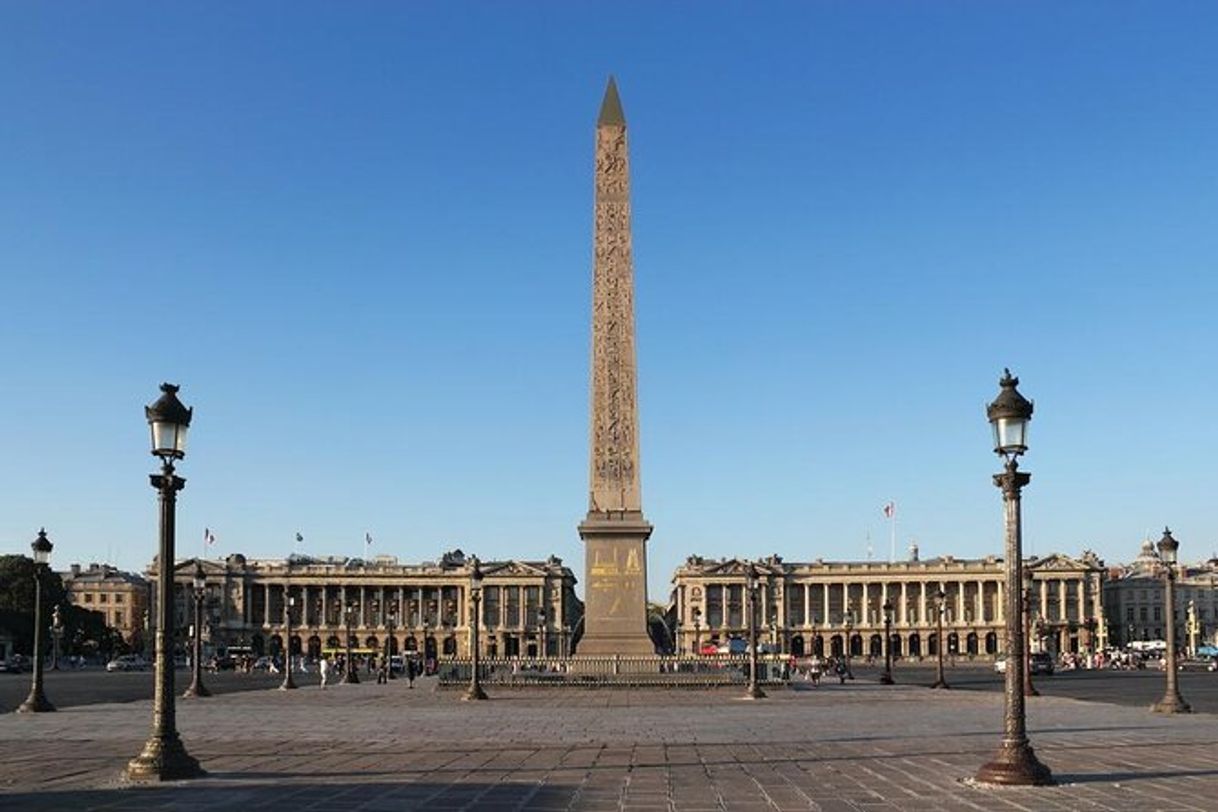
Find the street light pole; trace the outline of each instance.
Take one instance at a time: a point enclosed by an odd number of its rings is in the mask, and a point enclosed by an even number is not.
[[[749,676],[747,689],[743,698],[751,700],[766,698],[766,695],[758,683],[757,629],[755,612],[758,586],[758,574],[755,564],[750,563],[747,575],[746,585],[748,604],[749,663]]]
[[[885,633],[883,649],[885,660],[885,670],[880,679],[880,684],[890,685],[894,684],[892,673],[891,638],[891,628],[893,607],[887,600],[882,607]]]
[[[387,679],[397,679],[392,664],[394,634],[398,608],[399,608],[398,601],[393,601],[390,605],[390,611],[386,618],[387,632],[386,642],[385,659],[387,674]]]
[[[853,620],[853,614],[852,607],[848,607],[848,614],[845,620],[844,625],[845,631],[844,662],[847,678],[854,680],[850,664],[852,654]]]
[[[42,641],[43,637],[41,607],[42,577],[54,545],[47,538],[45,529],[40,529],[38,536],[31,545],[34,563],[33,576],[35,588],[33,654],[33,669],[30,694],[17,709],[18,713],[54,712],[56,708],[45,697],[43,685],[43,660]]]
[[[1169,529],[1165,528],[1163,536],[1158,543],[1161,563],[1165,578],[1166,650],[1166,689],[1163,698],[1150,707],[1153,712],[1166,714],[1187,713],[1191,712],[1191,708],[1184,700],[1178,690],[1177,667],[1175,607],[1175,591],[1174,586],[1179,543],[1173,538]]]
[[[344,675],[342,683],[347,684],[359,684],[358,670],[355,666],[352,651],[352,640],[354,633],[354,624],[356,609],[356,604],[352,601],[346,608],[346,661]]]
[[[185,480],[175,475],[174,461],[184,457],[187,432],[193,413],[177,399],[178,386],[165,383],[161,385],[162,396],[144,411],[151,428],[152,453],[162,459],[161,474],[150,475],[150,484],[158,491],[160,507],[160,541],[157,562],[157,610],[155,680],[152,731],[140,754],[128,763],[124,774],[128,780],[143,782],[174,780],[198,777],[205,774],[198,761],[187,753],[176,728],[173,651],[174,647],[174,593],[176,510],[177,492],[184,488]]]
[[[183,698],[202,697],[211,696],[211,692],[204,686],[202,676],[202,636],[203,606],[206,583],[206,575],[200,561],[196,558],[193,579],[193,590],[192,595],[193,611],[192,682],[183,694]]]
[[[701,609],[695,606],[692,611],[695,635],[694,648],[694,654],[701,655],[700,635],[701,625]]]
[[[278,690],[293,690],[297,688],[292,675],[291,635],[292,627],[292,611],[295,606],[296,598],[290,594],[290,586],[285,585],[284,616],[284,666],[285,676]]]
[[[1030,475],[1018,470],[1017,458],[1027,450],[1027,428],[1034,406],[1017,391],[1018,379],[1011,376],[1008,369],[1000,381],[1001,393],[987,409],[987,417],[993,428],[995,452],[1005,458],[1004,472],[993,477],[996,486],[1001,487],[1004,504],[1005,535],[1004,556],[1007,641],[1004,700],[1004,734],[999,752],[977,772],[978,782],[1011,785],[1048,785],[1053,783],[1052,771],[1037,759],[1026,735],[1024,672],[1017,660],[1024,648],[1023,631],[1023,572],[1020,490],[1030,481]]]
[[[1022,621],[1025,637],[1021,649],[1022,669],[1024,673],[1024,696],[1040,696],[1039,691],[1033,686],[1030,662],[1032,632],[1031,609],[1031,594],[1030,579],[1026,579],[1023,591],[1023,617]]]
[[[52,660],[51,670],[58,671],[62,637],[64,631],[59,606],[54,606],[52,613],[52,619],[51,630],[53,643]]]
[[[462,699],[472,701],[488,700],[487,696],[480,684],[479,639],[480,610],[483,575],[476,555],[471,562],[470,589],[470,598],[472,613],[470,628],[471,632],[470,652],[471,656],[471,676],[469,689]]]
[[[945,678],[944,663],[944,654],[945,642],[943,636],[943,620],[945,609],[946,594],[941,588],[935,595],[937,633],[936,634],[936,649],[937,661],[936,680],[930,687],[934,689],[946,689],[950,688]]]

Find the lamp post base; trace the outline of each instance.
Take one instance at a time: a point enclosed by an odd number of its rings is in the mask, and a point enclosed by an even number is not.
[[[1039,691],[1029,682],[1025,682],[1025,686],[1024,695],[1031,697],[1037,697],[1041,695]]]
[[[879,683],[885,685],[891,685],[895,684],[893,677],[887,673],[883,673],[879,679]]]
[[[1054,783],[1051,770],[1037,759],[1031,746],[1026,742],[1005,742],[994,759],[982,766],[976,775],[975,780],[981,783],[1004,785],[1047,786]]]
[[[278,690],[284,691],[297,689],[298,687],[292,678],[290,671],[288,671],[282,683],[278,686]]]
[[[950,689],[950,686],[944,678],[940,677],[933,683],[928,688],[935,689]]]
[[[147,741],[141,754],[130,761],[124,772],[124,777],[129,781],[142,783],[188,779],[207,775],[196,759],[189,755],[175,733],[169,736],[161,737],[154,736]]]
[[[755,700],[767,698],[766,694],[758,684],[750,684],[746,690],[745,694],[740,698],[747,700]]]
[[[211,692],[200,682],[192,682],[190,686],[182,693],[182,698],[195,698],[208,697],[212,696]]]
[[[359,684],[360,680],[357,673],[357,667],[353,666],[348,666],[341,681],[341,684]]]
[[[480,685],[472,685],[462,697],[462,701],[482,701],[490,699],[480,686]]]
[[[1191,713],[1191,707],[1182,698],[1178,693],[1174,694],[1169,693],[1162,699],[1158,702],[1152,704],[1150,708],[1152,712],[1163,714],[1178,714]]]
[[[53,712],[57,710],[52,703],[50,703],[40,689],[36,689],[26,698],[16,710],[17,713],[30,713]]]

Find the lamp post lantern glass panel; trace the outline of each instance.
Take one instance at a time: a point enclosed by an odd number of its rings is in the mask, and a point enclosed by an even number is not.
[[[885,631],[884,637],[883,650],[885,661],[885,669],[879,680],[881,684],[891,685],[895,683],[892,676],[891,633],[893,607],[890,602],[885,602],[882,607],[884,627]]]
[[[175,475],[174,461],[184,458],[187,434],[193,410],[185,407],[177,397],[178,386],[166,383],[161,385],[162,396],[150,406],[145,407],[145,415],[151,429],[152,454],[162,460],[161,472],[150,476],[150,484],[158,491],[160,510],[160,536],[157,560],[156,607],[156,652],[152,732],[141,753],[128,763],[125,773],[127,780],[145,782],[193,778],[204,774],[197,760],[187,753],[176,730],[173,653],[175,646],[174,598],[174,576],[177,492],[184,488],[185,480]]]
[[[993,482],[1002,490],[1004,509],[1004,592],[1006,599],[1006,666],[1004,674],[1004,735],[998,753],[977,772],[978,782],[1011,785],[1046,785],[1054,783],[1051,770],[1037,759],[1026,735],[1025,693],[1023,660],[1024,642],[1022,529],[1021,524],[1021,490],[1030,480],[1030,475],[1018,470],[1018,457],[1027,451],[1027,427],[1033,413],[1033,403],[1022,396],[1017,389],[1019,380],[1004,369],[998,396],[987,408],[987,418],[993,430],[994,451],[1005,460],[1003,472],[993,476]]]
[[[41,603],[43,572],[48,566],[53,545],[46,535],[45,529],[40,529],[37,537],[31,545],[34,564],[33,577],[35,586],[33,652],[33,664],[30,694],[16,710],[20,713],[51,712],[57,710],[44,694],[43,661],[43,627]]]
[[[471,558],[470,591],[470,606],[471,610],[470,627],[470,640],[471,672],[470,685],[463,699],[473,701],[479,701],[489,699],[481,686],[480,680],[479,625],[480,621],[483,573],[480,567],[479,561],[476,556]]]
[[[1164,608],[1166,624],[1166,685],[1164,697],[1150,708],[1155,712],[1169,714],[1191,712],[1191,708],[1182,697],[1178,689],[1176,625],[1175,620],[1175,584],[1179,542],[1172,536],[1170,529],[1165,528],[1163,536],[1157,545],[1164,577]]]
[[[202,642],[203,608],[206,585],[206,574],[200,561],[196,559],[194,572],[192,580],[193,589],[192,596],[193,609],[192,648],[192,682],[183,694],[184,698],[212,696],[210,692],[203,684],[202,671]]]
[[[292,675],[292,655],[291,651],[292,629],[292,612],[296,604],[296,598],[290,594],[286,594],[284,604],[284,678],[278,690],[293,690],[297,688]],[[290,593],[290,587],[285,585],[284,589],[286,593]]]

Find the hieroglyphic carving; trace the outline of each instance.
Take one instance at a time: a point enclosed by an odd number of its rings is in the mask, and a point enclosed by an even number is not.
[[[641,510],[636,364],[633,292],[633,273],[627,137],[624,123],[602,123],[597,129],[595,186],[595,246],[594,250],[590,510],[600,512]]]

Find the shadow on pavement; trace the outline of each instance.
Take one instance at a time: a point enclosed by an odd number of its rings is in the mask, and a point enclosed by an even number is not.
[[[126,810],[154,809],[227,810],[266,805],[307,808],[377,810],[450,809],[565,809],[571,806],[578,789],[543,786],[530,783],[452,784],[386,782],[344,782],[278,785],[261,782],[255,785],[237,783],[213,784],[214,777],[200,782],[184,782],[168,786],[148,787],[117,787],[112,789],[45,792],[7,795],[0,794],[0,806],[23,810],[71,810],[75,812],[120,808]]]

